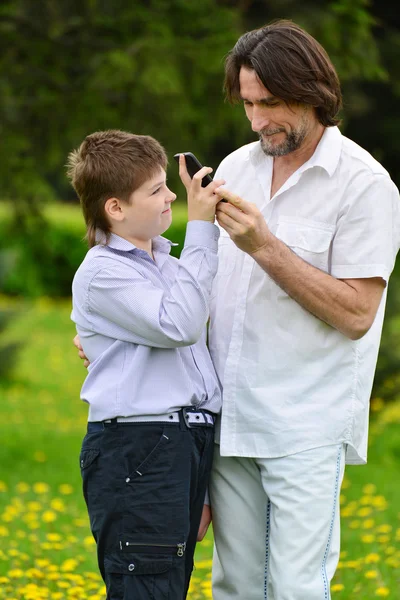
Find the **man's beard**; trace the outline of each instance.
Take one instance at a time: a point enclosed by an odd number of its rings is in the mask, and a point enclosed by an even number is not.
[[[259,132],[259,136],[262,150],[267,156],[278,157],[286,155],[300,148],[308,132],[305,119],[303,119],[298,128],[287,132],[282,128],[271,130],[265,129]],[[282,132],[286,134],[285,140],[279,144],[271,144],[268,139],[263,137],[263,135],[269,135]]]

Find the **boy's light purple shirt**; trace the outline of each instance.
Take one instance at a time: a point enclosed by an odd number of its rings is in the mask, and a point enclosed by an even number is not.
[[[89,404],[89,421],[100,421],[119,416],[154,415],[175,411],[185,406],[193,405],[218,413],[221,407],[221,389],[206,344],[206,325],[209,315],[209,300],[212,284],[218,265],[217,253],[219,230],[214,224],[202,221],[188,222],[184,248],[179,261],[169,255],[171,243],[161,236],[153,240],[154,262],[148,254],[121,237],[112,234],[108,246],[99,245],[89,250],[73,280],[73,308],[71,318],[75,322],[82,346],[91,364],[80,397]]]

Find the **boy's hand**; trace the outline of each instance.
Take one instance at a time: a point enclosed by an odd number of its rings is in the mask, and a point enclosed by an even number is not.
[[[212,172],[212,168],[208,167],[204,167],[196,173],[192,179],[188,173],[186,167],[185,158],[182,153],[179,158],[179,175],[187,191],[188,215],[188,221],[199,220],[208,221],[214,223],[215,217],[216,205],[221,199],[214,194],[214,190],[226,182],[223,180],[214,181],[203,188],[201,183],[204,176]]]
[[[90,362],[84,353],[83,349],[80,343],[80,340],[78,335],[77,335],[73,338],[73,342],[74,346],[78,349],[78,354],[80,358],[84,360],[83,366],[87,368],[90,364]]]
[[[202,541],[206,534],[212,519],[211,507],[207,504],[204,504],[198,533],[197,540],[198,541]]]

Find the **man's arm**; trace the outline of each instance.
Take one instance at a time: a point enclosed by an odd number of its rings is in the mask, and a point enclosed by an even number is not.
[[[316,317],[330,325],[352,340],[360,339],[370,328],[375,318],[386,283],[381,277],[358,279],[337,279],[302,260],[269,231],[264,218],[256,206],[225,190],[216,191],[230,202],[217,205],[217,222],[224,228],[238,247],[250,255],[271,278],[292,298]]]

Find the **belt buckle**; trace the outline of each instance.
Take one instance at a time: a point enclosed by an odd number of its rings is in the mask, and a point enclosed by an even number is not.
[[[188,428],[192,428],[194,424],[189,422],[189,420],[188,413],[199,412],[198,410],[193,407],[183,407],[182,411],[185,423]]]
[[[187,427],[191,428],[200,426],[213,427],[214,423],[210,423],[207,417],[207,413],[203,409],[194,407],[184,407],[182,410],[185,422]],[[203,419],[202,421],[198,423],[195,422],[189,423],[188,413],[198,413],[202,415]]]

